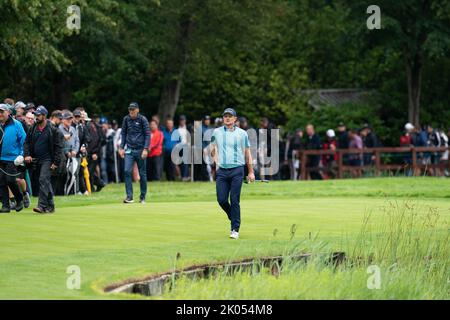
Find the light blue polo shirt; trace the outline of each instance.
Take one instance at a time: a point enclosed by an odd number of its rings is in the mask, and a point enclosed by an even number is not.
[[[240,128],[236,127],[232,131],[227,129],[226,126],[221,126],[223,127],[216,128],[213,133],[211,139],[211,143],[217,146],[219,167],[225,169],[234,168],[245,165],[245,149],[250,147],[249,139],[247,132]]]

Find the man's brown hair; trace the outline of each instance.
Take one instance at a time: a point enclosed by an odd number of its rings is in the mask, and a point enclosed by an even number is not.
[[[5,104],[10,104],[8,105],[14,106],[15,102],[12,98],[6,98],[4,101]]]

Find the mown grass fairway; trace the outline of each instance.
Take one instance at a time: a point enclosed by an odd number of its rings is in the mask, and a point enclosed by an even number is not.
[[[0,299],[47,299],[70,298],[76,299],[143,298],[138,296],[110,295],[102,293],[102,288],[114,282],[173,269],[177,253],[181,254],[177,267],[200,263],[231,260],[239,258],[283,253],[291,244],[291,225],[297,225],[294,240],[311,239],[310,243],[326,243],[328,247],[336,251],[345,250],[356,238],[361,229],[365,214],[371,213],[373,221],[381,220],[387,202],[401,204],[405,202],[414,203],[417,215],[427,215],[431,210],[439,215],[441,219],[437,227],[447,238],[450,218],[450,179],[424,178],[382,178],[376,179],[315,182],[273,182],[266,184],[244,185],[242,200],[242,220],[241,239],[235,241],[228,239],[229,225],[225,215],[215,202],[215,185],[208,183],[149,183],[148,203],[144,205],[138,204],[122,205],[123,185],[109,185],[101,193],[88,197],[77,196],[56,198],[57,212],[52,215],[35,215],[28,209],[22,212],[0,215]],[[67,290],[67,267],[75,264],[81,268],[81,290]],[[313,298],[320,298],[319,291],[315,291]],[[390,295],[384,298],[397,298]]]

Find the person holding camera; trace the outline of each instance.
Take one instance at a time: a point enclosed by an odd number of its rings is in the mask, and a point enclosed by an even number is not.
[[[26,138],[24,147],[25,163],[29,165],[33,164],[33,180],[38,181],[38,196],[39,198],[37,206],[33,209],[34,212],[43,214],[46,213],[53,213],[55,209],[54,200],[54,192],[51,181],[52,171],[56,170],[61,163],[62,138],[58,129],[47,120],[48,110],[43,106],[39,106],[34,113],[36,117],[36,124],[31,127]]]
[[[7,213],[11,210],[10,205],[8,187],[14,195],[16,202],[15,210],[18,212],[22,210],[24,206],[23,199],[23,194],[15,178],[19,175],[17,165],[23,164],[23,146],[25,141],[26,135],[22,125],[19,121],[13,119],[10,114],[10,108],[5,104],[0,104],[0,192],[2,204],[1,213]]]

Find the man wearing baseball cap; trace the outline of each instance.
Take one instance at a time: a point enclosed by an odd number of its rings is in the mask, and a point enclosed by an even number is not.
[[[26,104],[21,101],[17,101],[14,106],[14,113],[11,114],[15,120],[19,121],[22,125],[25,132],[27,133],[29,129],[28,124],[27,126],[25,114]],[[21,171],[16,178],[18,184],[22,191],[24,198],[24,207],[27,208],[30,206],[30,196],[27,187],[26,171]],[[12,103],[12,99],[8,99],[11,100]]]
[[[131,102],[128,108],[129,113],[123,120],[121,134],[121,143],[119,151],[119,155],[124,159],[124,173],[126,192],[126,198],[123,203],[133,203],[132,172],[135,161],[136,162],[139,170],[140,182],[140,202],[145,203],[147,188],[146,161],[148,154],[148,149],[150,145],[150,127],[147,118],[139,113],[139,105],[135,102]]]
[[[30,103],[27,103],[25,110],[27,112],[34,112],[36,108],[35,107],[34,103],[32,102],[28,102]]]
[[[239,239],[240,219],[240,197],[241,189],[244,178],[244,166],[247,165],[248,169],[248,181],[252,183],[255,179],[252,162],[249,139],[246,131],[239,128],[234,124],[237,120],[237,115],[235,110],[231,108],[226,108],[223,113],[223,118],[224,126],[215,129],[212,135],[211,141],[212,149],[212,155],[216,162],[218,169],[216,175],[216,185],[217,201],[226,214],[231,222],[231,229],[230,238],[235,239]]]
[[[30,165],[34,160],[35,165],[33,171],[33,181],[38,181],[39,190],[38,194],[39,198],[37,206],[32,211],[43,214],[46,213],[53,213],[55,209],[54,200],[54,192],[51,181],[52,171],[56,170],[61,163],[62,138],[60,131],[47,120],[48,110],[43,106],[39,106],[34,113],[36,117],[36,122],[29,130],[24,146],[25,162]]]
[[[63,115],[61,110],[54,110],[51,114],[50,118],[50,122],[55,126],[58,127],[60,125],[63,118]]]
[[[18,101],[15,105],[14,107],[16,112],[16,120],[20,120],[24,115],[25,114],[26,104],[21,101]]]
[[[63,150],[65,158],[67,162],[67,168],[71,168],[66,174],[73,180],[67,179],[64,188],[64,194],[76,193],[74,179],[76,180],[76,168],[78,167],[78,163],[76,157],[77,154],[80,149],[80,143],[77,131],[72,125],[73,121],[73,114],[68,110],[64,110],[62,113],[62,120],[59,126],[59,130],[63,137]]]
[[[18,212],[22,210],[24,206],[23,201],[23,194],[17,183],[16,178],[18,175],[18,171],[14,161],[23,156],[23,147],[26,136],[26,134],[21,124],[10,116],[10,108],[5,104],[0,104],[0,193],[2,204],[1,213],[5,213],[10,212],[10,205],[8,187],[14,195],[16,202],[15,210]]]
[[[76,108],[73,112],[73,120],[72,125],[76,130],[79,140],[79,149],[76,156],[78,166],[77,167],[77,171],[76,182],[77,188],[76,192],[81,195],[83,194],[87,195],[88,193],[83,171],[81,167],[82,158],[86,155],[87,151],[87,147],[90,142],[90,137],[89,130],[87,126],[82,119],[82,108]]]

